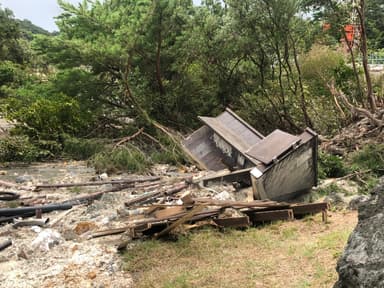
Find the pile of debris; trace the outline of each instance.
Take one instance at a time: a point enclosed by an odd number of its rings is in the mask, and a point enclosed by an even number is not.
[[[85,230],[81,233],[90,232],[85,236],[89,239],[109,235],[125,233],[131,239],[149,236],[157,238],[165,236],[183,225],[184,230],[207,225],[212,225],[218,227],[245,227],[262,222],[277,220],[291,220],[306,214],[323,213],[323,219],[326,220],[327,203],[307,203],[296,204],[266,200],[239,201],[235,200],[235,196],[227,191],[223,191],[210,197],[201,197],[203,179],[186,178],[180,181],[180,178],[162,179],[156,176],[136,177],[108,181],[56,184],[48,184],[36,185],[33,190],[38,191],[46,189],[56,189],[72,187],[112,185],[112,187],[98,192],[89,193],[56,203],[47,203],[43,205],[33,205],[45,198],[39,197],[23,197],[13,192],[1,192],[2,197],[0,200],[19,200],[22,207],[8,208],[0,208],[0,223],[12,223],[13,228],[28,226],[53,227],[67,215],[67,213],[50,223],[48,218],[42,218],[43,214],[57,210],[67,210],[79,205],[89,205],[94,201],[100,199],[104,194],[122,191],[130,192],[123,206],[117,210],[119,221],[123,226],[91,232],[92,225],[77,226],[76,230]],[[0,245],[0,250],[10,246],[12,242],[6,241]],[[15,184],[2,181],[1,185],[16,188]],[[35,216],[32,220],[28,218]]]
[[[265,137],[250,126],[232,111],[228,109],[216,118],[201,117],[205,125],[184,141],[185,150],[208,172],[188,169],[182,172],[168,169],[154,169],[150,175],[123,175],[112,180],[106,175],[100,175],[91,181],[84,179],[73,179],[73,169],[58,181],[46,181],[46,175],[36,179],[32,177],[20,177],[13,182],[4,178],[0,182],[0,270],[5,271],[4,276],[0,275],[0,282],[10,288],[18,284],[22,279],[27,287],[42,285],[46,287],[55,287],[64,281],[90,287],[92,281],[114,287],[131,287],[131,278],[123,270],[116,252],[131,244],[133,239],[172,237],[185,231],[207,225],[222,229],[227,227],[244,228],[261,223],[277,220],[291,220],[307,214],[322,213],[324,222],[327,217],[328,203],[290,203],[294,197],[310,190],[317,182],[317,135],[309,129],[297,136],[277,130]],[[38,268],[31,275],[30,268],[32,264]],[[56,170],[48,174],[57,176]],[[81,193],[74,198],[73,193]]]
[[[206,225],[218,228],[233,227],[243,228],[255,224],[276,220],[289,220],[307,214],[322,212],[326,218],[327,203],[296,204],[266,200],[254,200],[252,187],[242,188],[232,183],[211,181],[219,177],[208,172],[180,173],[174,171],[156,176],[122,175],[118,178],[93,181],[78,181],[70,182],[66,176],[58,179],[67,179],[66,183],[50,184],[41,184],[44,178],[37,179],[33,177],[28,185],[1,180],[0,187],[4,189],[0,196],[0,271],[0,282],[6,287],[16,287],[22,280],[29,287],[33,286],[56,287],[65,281],[69,283],[79,283],[87,288],[95,282],[110,285],[117,283],[114,287],[130,287],[132,280],[129,273],[125,272],[120,258],[116,252],[133,243],[131,239],[173,237],[192,229]],[[30,266],[38,267],[31,273]],[[205,187],[204,183],[211,183],[210,187]]]
[[[368,118],[362,118],[361,120],[352,123],[346,127],[345,127],[336,135],[332,139],[321,138],[321,146],[322,150],[334,155],[338,155],[342,156],[346,155],[351,152],[357,151],[368,144],[378,144],[383,143],[384,139],[384,135],[381,127],[376,127],[372,124]]]
[[[225,169],[236,172],[226,176],[226,180],[236,181],[253,186],[254,199],[268,199],[282,201],[289,200],[308,192],[312,187],[317,185],[317,161],[318,135],[308,127],[299,135],[292,135],[277,129],[265,137],[231,110],[228,108],[216,117],[199,117],[204,125],[187,138],[183,143],[185,150],[199,165],[203,169],[218,171]]]

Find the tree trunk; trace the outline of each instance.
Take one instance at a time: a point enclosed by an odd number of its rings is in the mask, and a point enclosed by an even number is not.
[[[161,27],[162,23],[162,14],[160,13],[158,27],[157,43],[156,60],[156,77],[159,89],[160,94],[163,95],[165,94],[165,90],[162,82],[161,73],[161,67],[160,62],[162,39]]]
[[[370,110],[374,113],[377,109],[375,98],[373,94],[372,83],[368,68],[367,45],[367,41],[365,23],[365,0],[360,0],[359,6],[357,9],[358,16],[359,18],[361,33],[361,43],[360,48],[362,55],[362,59],[364,71],[367,87],[367,98],[370,106]]]

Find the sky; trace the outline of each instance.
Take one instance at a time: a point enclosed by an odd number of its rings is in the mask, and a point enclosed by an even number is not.
[[[52,17],[58,16],[61,12],[56,0],[0,0],[1,8],[8,8],[12,10],[16,18],[21,19],[27,19],[36,25],[41,27],[51,32],[59,30],[55,24],[55,19]],[[68,0],[66,1],[75,4],[80,2],[80,0]]]
[[[59,15],[61,11],[57,3],[57,0],[0,0],[1,8],[8,8],[12,10],[14,14],[15,18],[22,19],[20,20],[26,19],[30,20],[34,24],[43,28],[51,32],[59,30],[55,24],[55,20],[54,17]],[[74,4],[78,3],[82,0],[67,0],[65,1]],[[200,0],[194,0],[194,3],[200,3]]]

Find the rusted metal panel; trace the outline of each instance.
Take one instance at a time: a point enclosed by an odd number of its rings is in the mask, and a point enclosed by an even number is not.
[[[251,221],[255,223],[258,222],[270,221],[283,220],[292,220],[294,219],[294,215],[292,209],[285,209],[281,210],[266,211],[254,212],[245,212],[249,217]]]
[[[299,137],[292,135],[277,129],[270,134],[264,139],[251,147],[246,152],[247,155],[262,162],[267,165],[269,164],[280,156],[287,151],[298,144],[301,140]]]

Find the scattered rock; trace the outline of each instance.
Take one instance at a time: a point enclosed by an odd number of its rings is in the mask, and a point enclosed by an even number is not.
[[[333,206],[341,206],[346,205],[347,202],[344,195],[345,194],[333,192],[324,198],[324,201],[329,203]]]
[[[367,202],[368,201],[370,197],[366,195],[355,195],[350,201],[348,207],[348,209],[353,210],[357,210],[359,206],[363,203]]]
[[[213,197],[213,199],[222,201],[231,200],[235,200],[233,196],[230,193],[226,191],[223,191],[219,193]]]
[[[16,183],[20,184],[33,181],[33,177],[29,175],[19,175],[21,176],[17,176],[15,180]]]
[[[54,246],[58,244],[62,239],[60,233],[55,230],[51,229],[46,229],[38,234],[38,235],[32,242],[32,247],[33,247],[42,251],[48,251]]]

